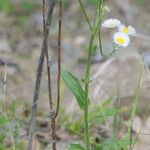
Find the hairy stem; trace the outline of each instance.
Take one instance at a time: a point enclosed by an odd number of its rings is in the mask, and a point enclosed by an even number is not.
[[[91,63],[92,59],[91,61],[92,51],[94,37],[94,33],[93,35],[92,33],[89,46],[88,51],[88,56],[86,69],[85,80],[85,97],[87,100],[88,101],[89,90],[90,74]],[[86,150],[90,150],[89,134],[88,118],[88,112],[89,114],[88,109],[88,104],[86,108],[84,111],[84,115],[85,131],[85,138]]]
[[[94,39],[99,28],[99,24],[101,20],[100,18],[98,22],[95,26],[95,21],[93,27],[90,22],[84,7],[82,1],[83,0],[79,0],[79,3],[84,16],[88,24],[90,29],[91,35],[88,51],[88,57],[86,66],[85,81],[84,79],[85,83],[85,97],[88,102],[89,89],[90,75],[91,64],[92,58],[91,60]],[[85,148],[86,150],[90,150],[90,144],[89,129],[88,121],[89,111],[89,107],[88,104],[84,111],[84,124],[85,134],[84,132],[85,140]],[[96,11],[95,14],[96,16]]]

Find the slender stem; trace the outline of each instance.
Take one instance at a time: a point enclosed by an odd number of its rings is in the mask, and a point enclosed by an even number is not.
[[[84,135],[85,133],[85,140],[86,150],[90,150],[90,146],[89,137],[89,131],[88,118],[88,105],[84,111],[84,121],[85,127],[84,125],[85,131]]]
[[[32,150],[33,140],[35,129],[35,121],[37,109],[37,107],[39,95],[41,82],[43,69],[43,65],[45,53],[45,42],[43,38],[42,50],[41,48],[41,50],[40,57],[38,62],[38,66],[36,75],[36,79],[34,93],[32,109],[31,116],[30,126],[28,142],[28,150]],[[49,34],[49,31],[51,23],[53,12],[56,1],[57,0],[49,0],[49,9],[47,18],[46,23],[46,29],[45,33],[46,31],[45,39],[47,39]]]
[[[99,15],[98,11],[99,12],[99,5],[97,5],[94,16],[93,27],[95,27],[96,24],[96,20],[97,20],[97,15]],[[100,3],[100,1],[99,2]],[[98,16],[98,17],[100,17]]]
[[[91,36],[88,52],[88,56],[86,69],[85,80],[85,98],[88,99],[89,89],[90,74],[91,62],[92,50],[93,42],[95,35],[96,34],[92,34]],[[88,118],[88,112],[89,114],[88,109],[88,104],[84,111],[84,115],[85,131],[85,138],[86,150],[90,150],[89,134]]]
[[[91,67],[91,63],[92,59],[91,60],[93,46],[94,38],[95,37],[97,32],[99,28],[99,23],[101,23],[101,17],[100,19],[96,25],[95,26],[95,22],[94,20],[94,25],[92,26],[90,22],[84,7],[82,1],[83,0],[79,0],[80,6],[84,16],[89,26],[91,32],[91,36],[88,50],[88,57],[86,66],[85,81],[84,79],[85,83],[85,97],[88,102],[89,90],[90,74]],[[89,130],[88,120],[89,112],[89,107],[88,104],[84,111],[84,121],[85,133],[84,137],[85,135],[85,148],[86,150],[90,150],[90,145]],[[95,13],[95,18],[96,16],[96,11]]]
[[[103,0],[100,0],[99,3],[99,12],[100,22],[99,35],[99,40],[100,52],[103,57],[107,57],[103,54],[102,45],[102,37],[101,39],[102,35],[101,31],[102,17],[102,10]]]
[[[49,62],[50,62],[49,58],[49,54],[47,44],[47,39],[43,38],[45,39],[46,52],[45,55],[46,55],[47,69],[48,85],[49,102],[50,108],[51,125],[51,130],[52,146],[52,150],[56,150],[56,118],[58,114],[59,107],[59,103],[60,95],[59,97],[60,88],[59,90],[60,86],[60,82],[59,84],[60,80],[60,50],[61,42],[62,41],[58,40],[59,49],[58,47],[59,51],[58,49],[59,52],[58,57],[58,69],[59,67],[58,72],[59,70],[58,75],[59,73],[58,78],[58,91],[57,108],[57,114],[55,114],[54,106],[52,97],[51,84],[51,71]],[[45,36],[46,32],[44,31],[46,31],[45,16],[45,0],[43,0],[43,24],[44,38]],[[59,33],[59,40],[61,36],[60,32],[61,30],[61,25],[59,22],[59,30],[58,35]],[[61,4],[60,6],[60,10],[62,7],[62,3],[60,3]],[[61,17],[61,14],[60,15]]]
[[[98,32],[99,36],[99,47],[101,56],[105,57],[109,57],[113,55],[117,50],[118,49],[113,47],[113,51],[109,52],[111,53],[105,54],[104,55],[102,44],[102,33],[101,28],[103,16],[103,11],[102,10],[103,2],[105,1],[101,0],[99,2],[99,19],[100,17],[99,24],[100,24],[99,33]]]
[[[46,36],[46,30],[45,15],[45,0],[43,0],[43,34],[44,32],[43,36],[45,51],[46,60],[47,66],[47,70],[48,84],[48,91],[49,97],[50,109],[53,109],[52,95],[51,86],[51,75],[50,66],[49,61],[50,63],[49,56],[49,55],[47,43],[47,39],[45,38]]]
[[[88,24],[91,31],[92,31],[92,26],[90,22],[87,14],[82,2],[82,0],[79,0],[79,3],[84,16],[86,21],[87,21]]]
[[[94,39],[99,28],[99,20],[95,27],[93,27],[91,34],[91,35],[88,51],[88,56],[86,68],[85,79],[85,97],[87,100],[88,102],[89,88],[90,76],[91,64],[92,58],[91,60],[92,52],[92,51]],[[86,150],[90,150],[89,132],[88,119],[89,112],[87,111],[89,111],[88,104],[84,111],[84,116],[85,132],[85,138]]]
[[[62,0],[60,0],[59,3],[59,20],[58,35],[58,47],[57,51],[58,55],[58,61],[57,59],[58,63],[58,67],[56,68],[58,68],[57,81],[57,104],[56,109],[55,118],[58,116],[60,104],[60,81],[61,67],[61,50],[62,52],[61,45],[61,34],[62,20]]]
[[[141,69],[139,79],[137,87],[135,94],[134,100],[134,104],[130,119],[130,124],[127,132],[127,136],[128,134],[130,139],[129,148],[131,150],[132,148],[132,137],[133,139],[132,134],[132,130],[133,120],[135,116],[138,105],[139,95],[140,90],[140,86],[142,74],[143,72],[141,71],[143,71],[141,67]]]
[[[62,0],[60,0],[59,3],[59,20],[58,35],[58,50],[57,48],[58,54],[58,68],[57,83],[57,101],[56,112],[53,113],[55,113],[54,116],[50,116],[53,118],[51,118],[52,126],[51,125],[52,129],[52,150],[56,150],[56,132],[55,134],[56,128],[56,119],[58,115],[59,111],[60,103],[60,82],[61,66],[61,34],[62,18]],[[52,108],[51,110],[53,110]]]

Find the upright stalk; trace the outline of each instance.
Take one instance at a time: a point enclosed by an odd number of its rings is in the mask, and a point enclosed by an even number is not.
[[[46,30],[45,14],[45,0],[43,0],[43,30],[44,34],[43,34],[45,46],[45,53],[47,66],[47,70],[48,84],[48,90],[49,102],[50,110],[51,126],[51,134],[52,146],[52,150],[56,150],[56,134],[55,131],[56,133],[55,129],[56,131],[55,113],[54,106],[52,96],[51,80],[51,70],[49,62],[50,62],[49,55],[48,47],[47,44],[47,40],[45,40]]]
[[[92,33],[89,46],[88,51],[88,56],[86,69],[85,80],[85,98],[88,99],[89,91],[90,74],[91,64],[92,48],[93,46],[94,34]],[[88,113],[89,115],[88,108],[89,110],[88,106],[88,104],[84,111],[84,116],[85,132],[85,138],[86,150],[90,150],[89,134],[89,130],[88,119]]]
[[[99,11],[98,9],[99,13],[100,21],[99,36],[99,40],[100,52],[103,57],[107,57],[103,54],[102,45],[102,38],[101,40],[102,35],[101,31],[102,17],[102,10],[103,0],[100,0],[99,3]]]
[[[91,35],[90,40],[88,51],[88,55],[86,67],[85,80],[84,78],[85,84],[85,97],[88,102],[89,100],[88,101],[89,91],[90,77],[91,63],[92,59],[91,58],[93,49],[93,45],[94,39],[99,28],[99,23],[100,25],[101,18],[99,19],[98,20],[97,24],[95,25],[96,18],[97,12],[95,12],[95,18],[93,26],[92,26],[90,22],[87,14],[82,2],[82,0],[79,0],[79,3],[84,16],[87,23],[88,23]],[[84,128],[85,132],[84,130],[85,142],[85,148],[86,150],[90,150],[90,146],[89,129],[88,121],[89,111],[89,107],[88,104],[84,111]]]
[[[56,109],[55,118],[58,116],[60,104],[60,81],[61,67],[61,54],[62,50],[61,45],[61,37],[62,23],[62,10],[63,12],[62,0],[60,0],[59,3],[59,19],[58,34],[58,38],[57,36],[58,41],[57,56],[58,56],[57,59],[57,65],[58,63],[57,70],[58,70],[57,77],[57,104]]]
[[[53,12],[56,1],[57,0],[49,0],[49,8],[47,17],[46,24],[45,39],[43,39],[42,47],[39,60],[38,63],[38,65],[36,75],[36,79],[34,91],[33,102],[31,115],[30,126],[29,132],[28,145],[28,150],[32,150],[33,140],[35,129],[35,125],[36,125],[35,121],[37,110],[37,106],[39,95],[41,83],[43,68],[44,59],[45,53],[45,40],[47,40],[49,35],[49,31],[51,23]]]
[[[52,100],[51,102],[51,110],[53,111],[52,114],[51,118],[52,128],[51,126],[52,130],[52,150],[56,150],[56,119],[58,115],[60,106],[60,82],[61,66],[61,35],[62,19],[62,0],[60,0],[59,3],[59,18],[58,33],[58,43],[57,54],[58,58],[57,59],[58,65],[57,69],[58,67],[57,80],[57,98],[56,107],[56,111],[54,111],[53,104]]]

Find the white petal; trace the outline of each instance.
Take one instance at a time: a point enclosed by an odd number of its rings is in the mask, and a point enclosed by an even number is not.
[[[118,29],[119,27],[119,32],[122,32],[129,35],[135,36],[136,34],[136,30],[131,26],[126,27],[126,26],[122,24],[122,25],[119,26]],[[128,30],[128,32],[126,33],[122,30],[125,28],[129,29]]]
[[[131,26],[128,27],[129,33],[129,35],[131,35],[135,36],[136,34],[136,32],[135,28],[134,28]]]
[[[117,19],[115,19],[111,18],[106,20],[102,23],[102,27],[109,28],[113,28],[117,27],[122,23]]]
[[[130,39],[128,35],[124,33],[120,32],[117,32],[115,33],[113,39],[114,37],[114,42],[118,45],[123,47],[127,47],[129,45],[130,41]],[[124,43],[122,44],[118,43],[117,39],[120,37],[124,39]]]

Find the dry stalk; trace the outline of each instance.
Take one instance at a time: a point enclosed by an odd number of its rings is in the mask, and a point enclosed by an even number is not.
[[[35,129],[35,121],[37,109],[37,104],[39,96],[41,81],[42,77],[43,67],[45,52],[45,41],[47,41],[49,33],[49,31],[51,23],[53,12],[56,1],[57,0],[50,0],[49,3],[49,9],[47,18],[46,22],[45,37],[43,40],[43,41],[40,57],[38,62],[38,66],[36,75],[36,79],[34,92],[33,103],[34,104],[32,108],[32,112],[31,117],[29,134],[28,145],[28,150],[32,150],[33,140]]]

